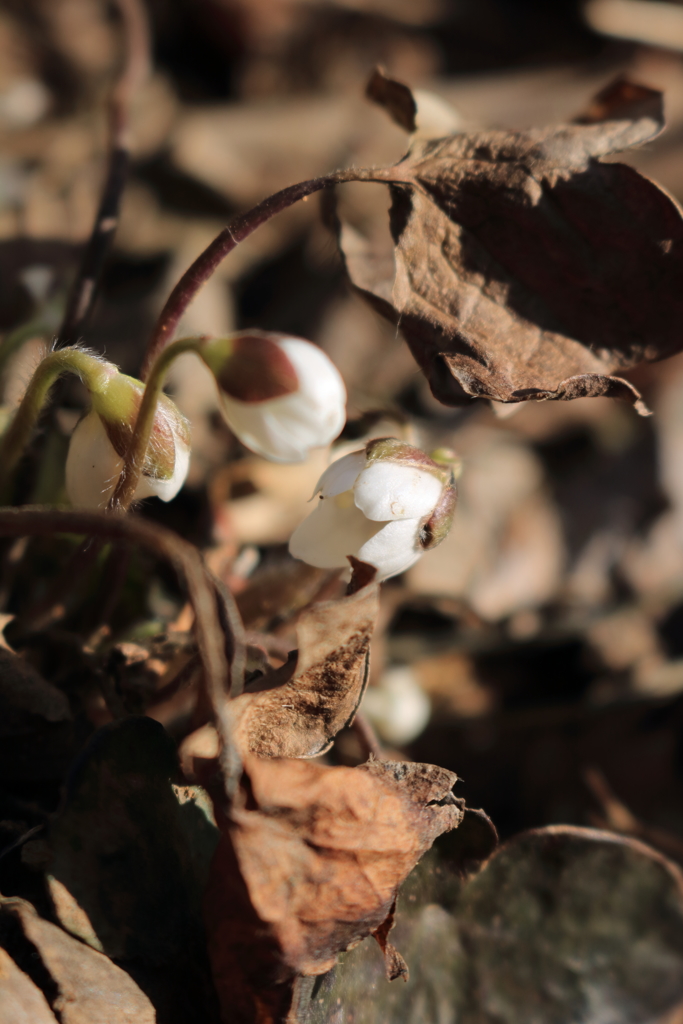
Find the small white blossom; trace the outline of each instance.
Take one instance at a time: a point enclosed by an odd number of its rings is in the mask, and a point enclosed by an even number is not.
[[[337,437],[345,423],[346,391],[340,373],[326,354],[316,346],[302,339],[262,334],[238,337],[234,342],[235,350],[216,375],[219,383],[222,411],[228,425],[247,448],[271,460],[281,462],[299,462],[305,460],[311,448],[326,446]],[[238,362],[250,360],[250,349],[255,349],[258,343],[262,366],[250,361],[249,374],[239,374]],[[273,384],[273,397],[269,397],[269,373]],[[271,373],[273,361],[277,361],[275,372]],[[240,382],[234,386],[236,376]]]
[[[422,733],[429,721],[431,713],[431,701],[420,685],[413,668],[409,666],[396,666],[386,669],[377,684],[366,689],[360,709],[369,719],[384,741],[393,745],[401,746],[411,742]]]
[[[74,506],[86,508],[105,508],[117,484],[123,465],[123,456],[132,435],[132,425],[124,420],[104,418],[93,408],[78,423],[71,437],[66,464],[66,488],[69,499]],[[189,433],[187,423],[167,396],[161,396],[157,408],[154,427],[144,467],[134,494],[134,500],[155,496],[166,502],[170,501],[182,487],[188,472],[190,456]],[[135,391],[139,394],[143,388],[141,384]]]
[[[384,579],[407,570],[426,549],[439,543],[448,531],[454,510],[455,491],[449,470],[433,461],[418,449],[391,438],[371,442],[363,451],[351,453],[331,465],[321,477],[316,492],[320,497],[319,503],[309,517],[300,524],[291,537],[289,549],[293,556],[320,568],[342,567],[348,564],[348,555],[377,567],[377,579]]]

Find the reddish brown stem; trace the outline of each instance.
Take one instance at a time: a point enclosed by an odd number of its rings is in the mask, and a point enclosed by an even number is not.
[[[160,314],[145,354],[141,374],[143,380],[147,379],[153,363],[164,348],[171,342],[183,314],[198,291],[211,276],[225,257],[257,228],[277,214],[305,197],[332,185],[353,181],[388,181],[387,171],[368,169],[349,169],[292,185],[270,196],[248,211],[235,217],[228,227],[224,228],[187,270],[176,284]]]

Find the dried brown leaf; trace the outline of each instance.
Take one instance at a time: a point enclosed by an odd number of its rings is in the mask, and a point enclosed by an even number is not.
[[[417,105],[410,88],[403,83],[387,76],[383,69],[378,67],[373,72],[367,84],[365,94],[368,99],[385,109],[394,122],[407,131],[413,133],[416,129],[416,121]]]
[[[394,925],[396,908],[396,899],[387,916],[380,926],[371,933],[379,945],[384,957],[387,981],[397,980],[400,976],[406,982],[409,976],[408,966],[400,953],[388,940],[388,936]]]
[[[297,975],[320,975],[331,968],[339,954],[379,929],[391,913],[399,886],[437,835],[461,823],[464,803],[452,795],[456,775],[438,767],[404,762],[372,761],[358,768],[329,767],[298,760],[248,760],[249,791],[244,806],[233,811],[215,855],[205,900],[205,913],[214,978],[227,1021],[281,1020],[291,1005],[291,983]]]
[[[369,646],[379,609],[378,586],[372,583],[346,598],[314,605],[302,614],[297,624],[298,652],[281,668],[258,680],[259,692],[245,692],[232,703],[235,724],[234,739],[240,751],[262,757],[314,757],[328,750],[336,734],[353,719],[365,689]]]
[[[599,158],[652,139],[663,127],[661,93],[622,80],[599,95],[581,122],[525,131],[482,131],[415,143],[403,161],[382,174],[391,185],[390,223],[395,251],[364,248],[356,233],[344,228],[339,239],[352,281],[380,311],[401,328],[436,397],[452,406],[477,396],[504,402],[606,395],[638,403],[639,395],[630,383],[611,375],[638,363],[665,358],[681,349],[683,222],[677,205],[664,191],[625,164],[600,162]]]
[[[0,900],[0,944],[6,948],[14,960],[19,960],[35,982],[41,986],[62,1024],[155,1024],[157,1018],[152,1004],[130,976],[106,957],[67,934],[55,925],[40,918],[30,904],[18,898]]]
[[[20,970],[4,949],[0,948],[0,1020],[5,1024],[56,1024],[56,1019],[41,991],[24,972]]]

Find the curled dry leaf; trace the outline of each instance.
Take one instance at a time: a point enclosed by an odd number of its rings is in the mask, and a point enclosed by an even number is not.
[[[505,402],[605,395],[640,402],[636,389],[614,374],[643,361],[659,360],[680,351],[683,301],[679,285],[683,271],[683,223],[678,206],[662,189],[625,164],[600,162],[599,158],[652,139],[663,127],[661,93],[623,80],[603,91],[578,123],[525,131],[489,130],[415,142],[400,164],[375,175],[389,182],[393,200],[389,216],[394,248],[364,245],[357,232],[344,226],[339,237],[352,283],[385,315],[401,328],[436,397],[447,405],[465,404],[472,396]]]
[[[373,72],[367,84],[365,93],[367,98],[385,109],[394,122],[412,134],[416,129],[416,121],[417,105],[410,88],[403,83],[387,76],[383,69],[378,67]]]
[[[0,899],[0,945],[5,948],[14,961],[44,993],[61,1024],[155,1024],[157,1017],[151,1002],[129,975],[105,956],[67,934],[57,926],[39,917],[34,908],[23,899]],[[37,1024],[47,1018],[43,1009],[43,1016],[33,1018]]]
[[[293,982],[297,975],[321,975],[333,967],[338,954],[375,932],[386,949],[388,970],[400,973],[398,955],[386,941],[385,923],[392,914],[399,886],[436,837],[461,823],[464,803],[451,793],[457,776],[435,766],[398,762],[372,761],[357,768],[329,767],[304,761],[247,759],[248,789],[242,806],[233,810],[214,858],[205,899],[205,914],[214,978],[226,1021],[283,1021],[291,1008]]]
[[[328,750],[336,734],[353,719],[365,689],[369,647],[379,608],[378,586],[371,583],[348,597],[314,605],[302,614],[297,625],[298,650],[285,665],[257,680],[258,692],[245,692],[232,703],[235,743],[242,752],[263,757],[314,757]]]

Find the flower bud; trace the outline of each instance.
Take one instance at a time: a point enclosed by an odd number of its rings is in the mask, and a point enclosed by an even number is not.
[[[331,465],[320,478],[316,491],[320,496],[319,504],[307,519],[302,522],[291,537],[289,549],[293,556],[317,567],[330,568],[345,566],[350,555],[377,568],[377,579],[384,579],[409,569],[425,550],[441,543],[450,528],[455,510],[456,493],[450,465],[435,461],[419,449],[392,438],[371,441],[363,450],[349,454]]]
[[[306,340],[272,333],[252,331],[206,342],[202,345],[201,356],[213,372],[218,384],[222,411],[227,424],[245,446],[260,455],[277,462],[300,462],[306,458],[310,449],[327,445],[338,436],[345,422],[346,389],[338,370],[322,350]]]
[[[105,508],[116,485],[123,466],[124,456],[130,444],[144,389],[142,382],[118,372],[117,368],[108,363],[112,370],[105,383],[91,394],[92,408],[78,423],[71,437],[66,465],[66,488],[71,503],[76,506],[91,508]],[[162,394],[158,400],[152,432],[139,482],[134,495],[135,501],[155,495],[164,501],[170,501],[182,487],[189,467],[190,447],[189,425],[168,396]]]

